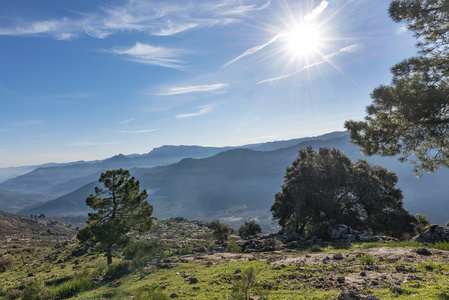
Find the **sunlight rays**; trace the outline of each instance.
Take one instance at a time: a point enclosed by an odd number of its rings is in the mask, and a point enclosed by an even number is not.
[[[284,14],[279,16],[282,21],[282,26],[276,30],[272,31],[274,34],[270,40],[263,44],[250,48],[235,58],[226,63],[223,67],[226,67],[240,60],[253,55],[262,51],[266,52],[258,57],[264,61],[269,60],[273,61],[272,66],[285,65],[284,70],[280,75],[260,80],[255,84],[258,85],[278,81],[290,78],[300,73],[307,71],[309,74],[309,80],[313,73],[313,68],[324,64],[328,64],[338,71],[338,72],[347,77],[343,70],[332,61],[335,57],[348,53],[355,53],[360,49],[360,45],[356,43],[348,45],[343,44],[354,39],[345,37],[347,38],[338,37],[335,33],[331,34],[335,19],[341,10],[351,2],[351,0],[332,10],[327,9],[335,6],[329,1],[322,0],[316,7],[309,7],[308,13],[302,14],[305,10],[293,11],[286,3],[284,9]]]

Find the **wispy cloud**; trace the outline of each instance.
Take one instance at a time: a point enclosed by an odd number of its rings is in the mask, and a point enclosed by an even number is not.
[[[237,57],[230,61],[225,64],[224,67],[225,67],[239,60],[244,57],[251,55],[259,51],[273,43],[278,40],[282,33],[279,33],[266,43],[265,44],[256,46],[251,48],[247,50],[243,53]]]
[[[215,102],[214,104],[210,104],[202,106],[197,107],[198,111],[193,113],[183,114],[179,114],[175,116],[176,118],[181,119],[196,117],[198,116],[205,115],[214,111],[217,105]]]
[[[148,64],[171,68],[178,69],[182,69],[181,63],[182,64],[181,60],[177,59],[181,53],[181,51],[176,49],[168,49],[168,48],[152,46],[150,45],[137,42],[134,46],[125,48],[118,48],[112,49],[109,51],[115,54],[124,56],[128,59],[139,63]]]
[[[358,44],[354,44],[343,48],[328,55],[322,57],[322,60],[309,64],[305,66],[294,72],[284,75],[277,77],[267,79],[257,82],[256,85],[267,83],[284,79],[288,78],[301,72],[312,67],[323,64],[327,62],[330,62],[330,59],[339,54],[344,53],[348,53],[355,52],[359,50],[361,46]]]
[[[112,34],[130,31],[144,32],[154,35],[160,35],[164,36],[178,34],[190,30],[219,25],[224,25],[239,21],[250,12],[264,9],[269,6],[270,1],[260,4],[255,0],[243,1],[235,0],[199,0],[186,2],[164,1],[128,0],[120,5],[101,5],[96,11],[80,12],[72,12],[73,16],[56,19],[36,20],[29,22],[18,19],[9,18],[6,26],[0,27],[0,35],[25,36],[44,36],[64,40],[74,39],[82,35],[87,35],[97,38],[105,38]]]
[[[321,2],[316,8],[312,10],[312,12],[308,14],[304,17],[304,21],[306,22],[310,22],[315,19],[328,7],[329,3],[328,1],[321,1]]]
[[[284,30],[277,34],[267,42],[261,45],[256,46],[251,48],[247,50],[237,57],[228,62],[224,65],[224,67],[228,66],[241,59],[247,56],[249,56],[261,50],[277,41],[280,38],[284,36],[287,32]],[[327,7],[329,3],[328,1],[321,1],[321,2],[316,8],[312,10],[313,11],[305,16],[304,17],[304,22],[309,22],[317,18]]]
[[[128,120],[124,120],[116,123],[118,125],[128,124],[133,121],[135,120],[133,119],[126,119]]]
[[[230,86],[226,83],[217,83],[215,84],[190,86],[176,87],[169,88],[166,90],[157,94],[163,96],[176,95],[189,93],[200,92],[211,92],[222,91]]]
[[[10,20],[13,24],[8,27],[4,27],[0,28],[0,35],[21,36],[46,36],[54,38],[60,40],[69,40],[75,38],[80,33],[79,29],[82,23],[77,20],[72,20],[67,18],[63,18],[59,20],[52,19],[50,20],[39,21],[35,21],[28,24],[22,21],[16,20]]]
[[[148,129],[146,130],[138,130],[132,131],[122,130],[118,130],[117,133],[133,133],[131,134],[140,133],[145,133],[157,131],[160,129]]]
[[[70,143],[67,145],[73,146],[92,147],[98,147],[109,146],[113,145],[122,144],[126,142],[127,141],[120,141],[116,142],[78,142]]]
[[[30,126],[42,124],[44,122],[41,120],[29,120],[27,121],[17,122],[12,124],[12,125],[17,126]]]

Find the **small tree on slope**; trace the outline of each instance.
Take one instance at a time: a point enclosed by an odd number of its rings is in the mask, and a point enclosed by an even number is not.
[[[142,233],[148,231],[152,226],[151,216],[154,208],[146,201],[147,193],[145,189],[141,191],[139,189],[139,181],[136,181],[134,177],[130,177],[130,173],[126,170],[120,169],[102,173],[99,182],[103,183],[106,190],[96,187],[95,194],[91,194],[86,200],[86,204],[97,211],[89,214],[86,227],[80,230],[77,236],[80,241],[86,241],[92,237],[106,247],[108,265],[112,264],[112,247],[115,245],[123,245],[127,243],[130,232],[137,232]]]

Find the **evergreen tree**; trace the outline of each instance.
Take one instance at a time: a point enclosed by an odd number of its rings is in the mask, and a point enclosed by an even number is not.
[[[414,218],[403,208],[402,191],[396,187],[398,179],[395,174],[380,166],[370,164],[364,160],[359,160],[354,163],[338,149],[321,148],[316,153],[310,145],[307,149],[300,150],[298,155],[291,167],[287,168],[282,191],[275,196],[275,201],[271,208],[273,218],[278,220],[283,229],[290,228],[301,234],[317,235],[326,238],[326,227],[338,224],[345,224],[359,230],[369,230],[374,233],[384,233],[399,237],[404,233],[412,230]]]
[[[352,141],[361,148],[364,153],[368,155],[378,154],[386,156],[400,155],[400,160],[410,160],[415,166],[414,170],[419,176],[424,171],[435,171],[439,166],[449,167],[449,27],[447,23],[449,19],[449,0],[396,0],[391,3],[389,11],[390,17],[396,22],[406,23],[408,29],[412,30],[418,40],[417,46],[419,51],[419,55],[403,61],[392,67],[393,79],[391,85],[378,87],[372,93],[373,104],[367,107],[367,115],[364,122],[347,121],[345,127],[350,131]]]
[[[142,233],[147,231],[151,228],[152,224],[151,216],[154,208],[146,201],[147,195],[146,190],[139,191],[139,181],[136,181],[134,177],[130,177],[130,173],[126,170],[120,169],[102,173],[99,182],[103,183],[106,190],[96,187],[95,194],[91,194],[86,200],[87,205],[97,211],[89,214],[86,227],[80,230],[77,236],[81,241],[86,241],[92,237],[106,247],[108,265],[112,263],[112,247],[115,245],[124,245],[128,242],[130,232],[137,232]]]

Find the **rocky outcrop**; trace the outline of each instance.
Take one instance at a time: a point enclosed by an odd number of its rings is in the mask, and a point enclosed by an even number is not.
[[[351,227],[344,224],[339,224],[328,228],[328,235],[332,241],[340,241],[353,242],[357,241],[366,242],[376,242],[383,243],[389,241],[397,241],[397,239],[391,237],[385,236],[380,236],[367,232],[358,231],[351,228]]]
[[[432,244],[440,242],[449,242],[449,230],[448,228],[444,228],[438,225],[430,225],[424,232],[412,238],[413,241],[416,241],[422,243],[427,243]]]

